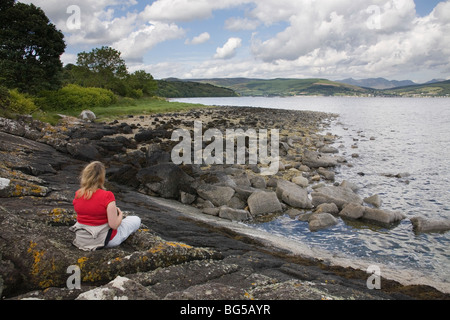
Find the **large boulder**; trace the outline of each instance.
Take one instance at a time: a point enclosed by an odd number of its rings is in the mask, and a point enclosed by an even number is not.
[[[344,207],[339,213],[340,216],[345,218],[354,219],[358,219],[363,217],[365,211],[365,207],[359,204],[353,203],[349,203],[344,206]]]
[[[280,199],[287,204],[291,206],[296,208],[307,209],[311,209],[312,205],[310,200],[308,196],[307,190],[291,182],[283,180],[278,180],[277,184],[276,193],[279,199]]]
[[[319,153],[314,151],[306,150],[305,151],[302,159],[302,163],[310,168],[331,167],[337,166],[340,161],[341,161],[340,157],[336,157],[326,154]]]
[[[338,214],[339,212],[339,210],[335,203],[323,203],[316,207],[314,213],[323,213]]]
[[[368,220],[372,222],[380,224],[384,226],[388,226],[392,224],[400,221],[406,218],[406,215],[400,212],[394,211],[383,210],[372,208],[366,207],[364,211],[363,219]]]
[[[353,192],[353,190],[347,187],[339,186],[325,186],[315,190],[315,191],[311,193],[312,198],[312,202],[315,207],[323,203],[335,203],[341,210],[345,204],[350,203],[362,204],[363,200],[360,196]]]
[[[120,184],[136,188],[139,186],[140,182],[135,178],[139,170],[135,167],[128,164],[124,164],[117,167],[107,168],[107,177],[108,181],[116,182]]]
[[[68,152],[76,159],[84,161],[87,161],[100,160],[101,156],[98,150],[93,144],[88,142],[81,141],[79,142],[73,142],[67,143],[66,147]]]
[[[314,214],[310,217],[309,222],[309,229],[314,232],[323,229],[336,225],[338,221],[334,216],[329,213],[317,213],[319,214]]]
[[[450,220],[448,219],[429,219],[421,217],[414,217],[410,219],[410,220],[413,226],[413,230],[418,233],[437,232],[445,232],[450,230]]]
[[[302,176],[295,176],[297,177],[293,177],[291,181],[296,184],[304,188],[308,187],[309,183],[308,179]]]
[[[379,195],[377,194],[375,194],[369,197],[364,198],[364,202],[377,208],[381,207],[382,201]]]
[[[161,139],[170,139],[171,137],[171,132],[163,129],[156,129],[154,130],[144,130],[140,132],[135,135],[135,141],[139,143],[150,141],[160,138]]]
[[[252,217],[250,213],[246,210],[240,209],[234,209],[227,206],[221,206],[219,210],[218,216],[221,218],[233,221],[247,221],[252,219]]]
[[[139,170],[136,177],[139,182],[147,188],[147,192],[152,193],[161,197],[166,198],[178,199],[180,195],[180,191],[184,191],[190,193],[196,193],[192,186],[195,179],[191,177],[187,174],[178,166],[172,163],[162,163]]]
[[[171,156],[169,152],[163,150],[160,144],[154,144],[148,145],[147,158],[147,163],[149,166],[158,164],[170,162]]]
[[[235,193],[234,189],[230,187],[226,186],[221,186],[206,184],[198,186],[197,191],[198,195],[203,199],[211,201],[214,205],[219,207],[227,204],[232,198]]]
[[[79,119],[87,121],[93,121],[97,118],[96,117],[95,113],[89,110],[84,110],[80,113],[79,118]]]
[[[259,191],[253,193],[247,200],[250,211],[254,217],[255,216],[262,215],[272,213],[277,213],[282,211],[282,207],[277,196],[275,192],[271,191]]]

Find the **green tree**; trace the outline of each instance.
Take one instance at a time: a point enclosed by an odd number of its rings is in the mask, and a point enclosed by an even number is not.
[[[131,90],[139,90],[144,94],[149,96],[153,96],[156,92],[157,88],[157,82],[156,82],[151,74],[146,72],[143,70],[139,70],[128,76],[127,83]]]
[[[104,46],[100,48],[96,48],[89,52],[82,52],[78,54],[77,61],[77,66],[69,65],[64,68],[64,82],[75,83],[85,87],[98,87],[108,89],[121,96],[125,96],[135,98],[139,98],[144,95],[154,95],[157,89],[157,84],[152,75],[142,70],[129,74],[125,62],[121,57],[121,53],[110,47]]]
[[[77,61],[77,67],[75,71],[77,74],[78,81],[84,86],[94,86],[111,89],[111,86],[117,86],[117,80],[125,79],[128,73],[125,62],[121,57],[121,53],[118,51],[110,47],[104,46],[100,48],[96,48],[89,52],[82,52],[78,54]]]
[[[62,70],[62,65],[60,58],[66,47],[63,34],[49,21],[43,10],[31,4],[16,3],[11,0],[2,0],[0,7],[0,84],[10,88],[18,88],[21,92],[36,93],[42,90],[57,89],[60,85],[60,74]]]

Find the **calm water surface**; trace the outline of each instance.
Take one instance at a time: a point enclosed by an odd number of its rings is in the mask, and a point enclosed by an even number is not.
[[[410,218],[417,216],[443,218],[450,219],[450,98],[367,98],[333,97],[292,97],[286,98],[240,97],[238,98],[203,98],[175,99],[179,101],[210,105],[247,106],[285,109],[322,111],[335,113],[340,116],[325,128],[323,132],[332,132],[340,137],[334,144],[353,166],[342,166],[337,168],[336,181],[348,180],[357,184],[361,189],[357,192],[363,197],[379,194],[383,201],[382,208],[402,211]],[[293,241],[333,252],[342,256],[368,259],[381,264],[417,270],[428,276],[450,285],[450,233],[414,234],[410,220],[406,219],[392,229],[375,228],[357,224],[351,225],[341,221],[335,227],[313,233],[309,231],[307,223],[293,220],[286,216],[282,216],[274,221],[254,226]],[[358,158],[351,158],[352,153],[358,153]],[[401,178],[389,177],[401,173]]]

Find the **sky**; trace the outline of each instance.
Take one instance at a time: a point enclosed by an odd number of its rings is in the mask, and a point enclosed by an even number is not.
[[[53,23],[64,33],[67,46],[66,51],[61,58],[64,63],[76,63],[77,53],[104,46],[110,46],[120,51],[130,71],[143,70],[150,73],[157,79],[172,77],[187,79],[244,77],[268,79],[277,78],[324,78],[332,80],[339,80],[351,77],[355,79],[383,77],[392,80],[411,80],[421,83],[434,79],[450,79],[450,1],[416,0],[191,0],[19,0],[41,7]]]

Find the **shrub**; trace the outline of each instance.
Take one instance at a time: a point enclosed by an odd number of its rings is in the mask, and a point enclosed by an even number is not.
[[[128,93],[127,92],[127,97],[129,97],[137,99],[142,98],[144,94],[142,89],[130,89]]]
[[[106,107],[116,102],[116,97],[112,91],[106,89],[89,87],[85,88],[74,84],[70,84],[57,91],[50,91],[42,92],[39,99],[39,104],[43,109],[50,110],[78,110],[101,107]]]
[[[14,90],[9,90],[9,104],[7,107],[8,111],[13,112],[11,113],[26,114],[30,114],[37,110],[38,108],[35,104],[32,98],[25,94],[20,93],[17,89],[12,89]]]
[[[10,102],[9,100],[10,96],[9,91],[6,87],[2,86],[0,86],[0,108],[2,109],[6,109]]]

